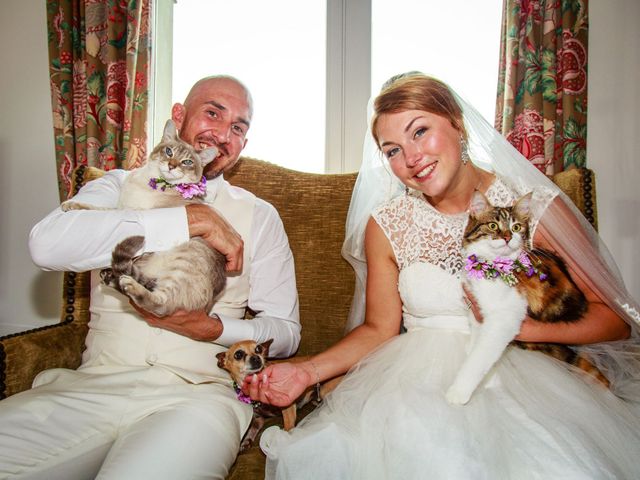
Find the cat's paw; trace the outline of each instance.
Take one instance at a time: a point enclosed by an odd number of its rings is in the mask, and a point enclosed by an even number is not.
[[[139,286],[139,284],[136,280],[131,277],[127,275],[121,275],[119,279],[119,284],[121,289],[125,294],[130,295],[136,292]]]
[[[445,396],[448,403],[452,405],[464,405],[469,402],[472,392],[469,392],[453,384],[447,391]]]
[[[78,209],[78,205],[76,202],[70,201],[64,201],[60,206],[62,211],[67,212],[67,211],[76,210]]]
[[[67,200],[60,205],[62,211],[66,212],[74,210],[89,210],[100,209],[102,208],[94,207],[92,205],[81,203],[71,200]]]

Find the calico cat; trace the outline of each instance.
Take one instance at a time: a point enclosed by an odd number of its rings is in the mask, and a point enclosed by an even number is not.
[[[483,324],[473,321],[471,350],[446,395],[447,400],[453,404],[466,404],[478,385],[520,330],[521,324],[526,315],[540,322],[574,322],[580,319],[587,309],[587,299],[571,278],[564,262],[556,255],[544,249],[526,250],[529,243],[529,222],[532,193],[527,194],[517,200],[512,207],[493,207],[481,192],[475,191],[471,200],[469,219],[462,240],[462,255],[467,259],[465,269],[467,273],[465,283],[477,302],[483,316]],[[526,349],[539,350],[588,371],[602,381],[607,382],[594,366],[567,346],[557,344],[516,342],[515,345]]]
[[[102,281],[127,295],[141,308],[160,317],[172,314],[176,311],[210,310],[216,298],[226,285],[225,266],[226,260],[223,255],[208,245],[203,239],[196,237],[167,251],[138,254],[144,246],[144,236],[131,236],[118,243],[112,253],[112,266],[101,271]],[[152,152],[146,164],[130,173],[122,184],[117,209],[144,209],[173,207],[202,202],[206,191],[206,180],[203,174],[204,167],[216,158],[218,151],[214,147],[198,152],[190,145],[179,138],[173,120],[167,120],[162,139]],[[108,210],[112,209],[75,202],[72,198],[61,205],[63,211],[83,209],[96,210]]]

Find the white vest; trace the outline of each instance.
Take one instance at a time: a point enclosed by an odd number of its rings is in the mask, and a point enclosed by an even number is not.
[[[91,317],[82,364],[79,370],[95,373],[113,373],[143,366],[159,366],[167,369],[191,383],[218,382],[230,383],[229,375],[217,367],[216,353],[225,351],[226,347],[210,342],[196,341],[163,329],[151,327],[141,319],[129,303],[129,299],[112,288],[100,283],[98,269],[92,272],[92,286],[90,310]],[[244,242],[243,270],[241,274],[228,277],[226,287],[211,312],[236,318],[243,318],[248,303],[251,242],[251,229],[256,198],[253,194],[238,188],[220,178],[215,181],[216,191],[207,193],[206,203],[217,210],[241,236]]]

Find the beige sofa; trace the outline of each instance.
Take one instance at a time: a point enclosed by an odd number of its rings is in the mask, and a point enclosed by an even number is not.
[[[246,188],[274,205],[281,215],[294,256],[303,330],[298,356],[312,354],[327,348],[342,336],[353,290],[354,276],[350,267],[340,254],[347,211],[356,174],[312,174],[293,171],[259,160],[244,158],[227,178],[231,183]],[[79,364],[87,330],[89,298],[89,279],[87,273],[65,272],[62,290],[63,304],[60,323],[54,325],[0,338],[0,399],[29,388],[35,375],[42,370],[55,367],[76,368]],[[589,220],[596,226],[595,182],[593,172],[587,169],[574,169],[557,175],[552,178],[573,200]],[[263,478],[264,458],[257,446],[238,456],[228,478],[234,480]],[[74,185],[75,191],[86,182],[102,174],[101,170],[81,167],[75,171]]]

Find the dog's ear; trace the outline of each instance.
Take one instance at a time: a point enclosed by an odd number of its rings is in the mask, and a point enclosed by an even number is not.
[[[216,356],[218,360],[217,364],[219,368],[225,368],[225,364],[226,354],[225,352],[221,352],[217,354],[216,355]]]
[[[268,340],[264,342],[261,344],[260,345],[262,348],[264,353],[264,357],[267,358],[269,355],[269,349],[271,344],[273,343],[274,339],[268,339]]]

